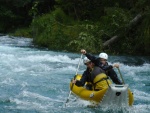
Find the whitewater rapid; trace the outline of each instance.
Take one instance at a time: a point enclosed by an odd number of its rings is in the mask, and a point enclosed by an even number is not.
[[[24,113],[72,113],[95,113],[99,112],[103,113],[107,112],[122,113],[149,113],[150,109],[150,81],[149,83],[150,75],[150,57],[146,57],[130,56],[109,56],[109,64],[112,64],[116,62],[120,64],[120,69],[124,79],[125,83],[127,83],[134,94],[134,99],[135,99],[133,107],[129,108],[126,110],[117,111],[116,109],[109,109],[109,107],[103,108],[90,108],[86,106],[90,103],[86,101],[81,100],[74,97],[71,97],[67,107],[64,107],[64,103],[68,97],[69,91],[69,82],[73,77],[76,71],[77,65],[81,54],[72,53],[51,51],[46,49],[42,49],[34,48],[32,43],[32,39],[19,37],[0,36],[0,93],[1,91],[0,100],[0,112],[5,113],[17,113],[15,112]],[[86,67],[81,63],[78,73],[82,74]],[[115,69],[118,74],[119,77],[119,72]]]

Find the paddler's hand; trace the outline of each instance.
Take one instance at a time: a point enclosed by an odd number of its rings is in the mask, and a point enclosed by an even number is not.
[[[119,68],[119,64],[114,64],[113,67]]]
[[[72,83],[75,84],[76,82],[76,80],[72,80]]]
[[[81,53],[84,54],[86,54],[86,50],[82,49],[81,48]]]

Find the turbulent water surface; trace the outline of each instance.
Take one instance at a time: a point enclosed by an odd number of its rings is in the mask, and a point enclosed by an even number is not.
[[[70,79],[74,76],[80,56],[80,54],[69,53],[61,52],[57,52],[38,49],[32,47],[32,39],[11,37],[5,36],[1,36],[0,39],[0,112],[3,113],[100,113],[136,113],[149,113],[150,109],[150,57],[142,57],[120,56],[109,56],[109,63],[112,64],[116,62],[120,63],[120,69],[124,78],[124,81],[128,84],[130,88],[133,92],[135,101],[133,106],[125,109],[118,109],[107,106],[104,108],[98,107],[94,108],[88,107],[89,103],[80,99],[75,99],[71,96],[69,101],[66,107],[64,105],[69,93],[69,85]],[[85,68],[82,63],[79,70],[79,74],[83,72]]]

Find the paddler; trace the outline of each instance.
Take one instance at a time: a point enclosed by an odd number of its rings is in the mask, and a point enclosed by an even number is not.
[[[85,85],[86,82],[91,83],[92,87],[92,88],[89,89],[92,90],[98,91],[104,88],[107,88],[111,82],[108,78],[106,74],[104,72],[100,67],[94,66],[96,65],[92,62],[86,57],[83,59],[83,63],[87,66],[86,72],[85,70],[80,80],[74,80],[71,82],[80,87]]]
[[[108,61],[108,55],[105,53],[101,53],[99,54],[99,58],[96,57],[86,52],[86,50],[82,49],[81,48],[81,53],[85,55],[89,60],[92,60],[90,61],[96,65],[94,66],[97,66],[104,70],[108,77],[109,76],[115,84],[122,84],[122,83],[119,79],[116,73],[113,69],[114,67],[119,68],[119,64],[115,64],[112,66],[113,65],[108,65],[107,59]]]

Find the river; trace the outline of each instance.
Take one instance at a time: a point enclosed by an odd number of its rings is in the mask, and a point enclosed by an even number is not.
[[[116,62],[120,63],[120,69],[122,73],[124,80],[129,86],[132,91],[133,91],[135,100],[133,106],[128,108],[127,110],[110,109],[109,106],[102,108],[98,107],[94,108],[86,107],[89,103],[85,101],[78,99],[73,99],[76,97],[71,97],[65,108],[64,104],[69,94],[69,83],[71,79],[75,74],[78,63],[81,54],[62,52],[50,51],[46,49],[41,49],[35,48],[32,44],[32,39],[4,36],[0,36],[0,93],[0,113],[100,113],[136,113],[149,113],[150,109],[150,57],[126,56],[109,56],[109,63],[112,64]],[[85,66],[81,63],[78,73],[83,73]],[[119,75],[118,71],[115,70],[118,74]]]

